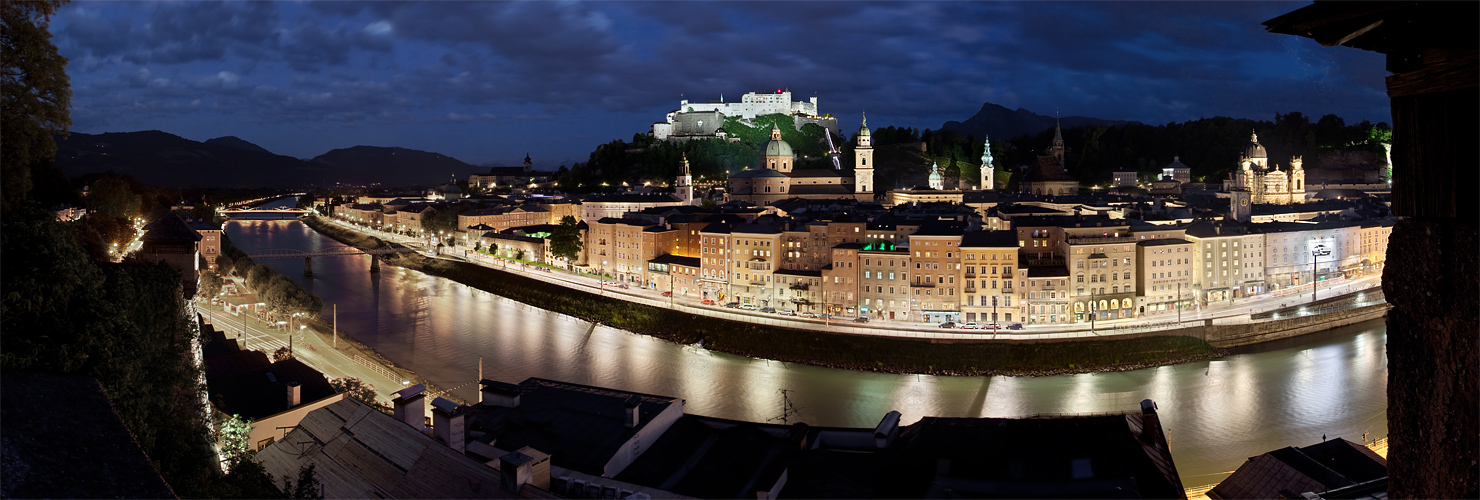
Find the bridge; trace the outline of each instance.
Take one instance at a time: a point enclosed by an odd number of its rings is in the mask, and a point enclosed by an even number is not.
[[[337,247],[329,247],[314,251],[306,251],[294,249],[264,249],[248,252],[246,256],[254,260],[303,258],[305,263],[304,276],[313,277],[312,262],[312,257],[327,257],[361,255],[371,255],[370,273],[379,272],[379,259],[374,256],[398,253],[415,253],[415,250],[403,247],[365,250],[348,246],[341,246]]]
[[[254,208],[232,209],[223,209],[219,210],[220,213],[228,215],[235,214],[306,214],[310,212],[310,209],[289,208],[286,207],[282,208]]]

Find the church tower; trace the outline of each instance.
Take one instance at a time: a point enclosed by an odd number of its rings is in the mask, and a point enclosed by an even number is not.
[[[1291,167],[1289,191],[1291,191],[1292,203],[1303,203],[1305,200],[1305,173],[1303,169],[1303,157],[1296,156],[1291,158]]]
[[[532,171],[532,161],[528,153],[527,153],[523,163],[523,169],[526,174]]]
[[[684,205],[694,205],[694,197],[691,173],[689,162],[686,157],[686,152],[682,156],[682,165],[675,184],[675,193]]]
[[[779,172],[788,173],[792,171],[795,157],[792,147],[782,138],[781,130],[774,124],[770,132],[770,140],[763,145],[760,161],[760,168],[774,170]]]
[[[995,169],[993,165],[993,158],[990,151],[990,142],[984,135],[984,152],[981,159],[980,174],[981,179],[979,185],[981,190],[995,190]]]
[[[1065,161],[1065,148],[1058,119],[1056,118],[1055,132],[1051,148],[1051,154],[1061,166],[1066,166]]]
[[[867,128],[866,115],[864,115],[861,128],[857,134],[857,145],[855,149],[855,165],[854,169],[855,179],[855,189],[857,194],[873,193],[873,149],[871,145],[871,131]]]
[[[929,188],[937,190],[944,190],[943,177],[939,168],[938,163],[932,162],[931,172],[928,178],[928,184]]]

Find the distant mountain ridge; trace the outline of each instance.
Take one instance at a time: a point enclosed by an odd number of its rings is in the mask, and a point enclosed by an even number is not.
[[[963,135],[980,138],[985,136],[998,140],[1014,139],[1026,135],[1038,134],[1053,127],[1056,121],[1055,117],[1037,114],[1023,108],[1011,110],[1003,106],[985,102],[977,113],[963,122],[959,121],[947,121],[940,129],[953,131]],[[1058,119],[1063,128],[1106,125],[1119,126],[1131,123],[1125,120],[1109,120],[1080,116],[1066,116]]]
[[[471,165],[443,154],[396,147],[361,146],[336,149],[309,160],[309,164],[336,171],[344,179],[339,181],[358,184],[379,183],[392,186],[417,184],[426,186],[444,183],[455,177],[463,178],[472,173],[484,173],[488,168]]]
[[[324,172],[315,170],[298,159],[234,145],[198,142],[156,130],[147,131],[95,134],[71,133],[66,137],[56,136],[58,151],[54,166],[72,177],[93,173],[112,172],[128,175],[146,185],[177,188],[202,187],[246,188],[251,187],[284,187],[297,184],[289,180],[308,178],[322,179]]]
[[[269,150],[250,142],[234,136],[224,136],[203,141],[206,144],[218,145],[243,149],[265,153],[272,154]]]
[[[396,147],[359,146],[333,150],[307,161],[274,153],[232,135],[198,142],[157,130],[148,131],[89,134],[73,132],[66,137],[55,136],[59,150],[53,165],[70,177],[107,172],[125,174],[146,185],[175,188],[212,187],[235,188],[271,187],[298,187],[310,185],[351,184],[379,184],[387,186],[431,186],[447,182],[455,173],[460,179],[471,173],[483,173],[487,168],[473,166],[443,154]]]

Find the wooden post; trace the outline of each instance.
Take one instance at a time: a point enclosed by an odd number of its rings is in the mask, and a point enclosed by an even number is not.
[[[331,329],[333,334],[333,347],[337,350],[337,304],[333,304],[333,321]]]
[[[305,257],[305,262],[304,277],[313,277],[313,273],[311,257]]]

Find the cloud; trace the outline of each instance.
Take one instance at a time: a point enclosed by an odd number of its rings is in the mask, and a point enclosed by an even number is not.
[[[461,123],[474,121],[476,117],[469,115],[461,114],[454,112],[448,112],[447,115],[447,119],[451,121]]]

